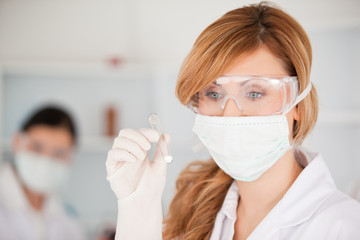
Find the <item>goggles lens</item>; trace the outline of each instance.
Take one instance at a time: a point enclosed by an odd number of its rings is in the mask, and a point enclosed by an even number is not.
[[[230,75],[224,75],[194,95],[188,105],[194,112],[209,116],[221,115],[227,105],[230,101],[234,102],[243,115],[252,116],[263,116],[279,114],[287,110],[287,108],[292,106],[298,94],[298,82],[296,77],[276,77],[254,76]]]
[[[21,135],[21,148],[30,152],[42,155],[46,155],[52,157],[52,158],[60,161],[64,161],[66,162],[70,160],[73,154],[72,150],[66,147],[62,146],[50,146],[43,140],[36,139],[32,139],[25,135]]]

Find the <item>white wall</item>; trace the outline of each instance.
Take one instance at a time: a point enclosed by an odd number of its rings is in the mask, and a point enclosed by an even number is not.
[[[107,151],[111,145],[111,140],[104,138],[103,110],[107,105],[113,104],[121,114],[118,123],[121,127],[138,128],[148,126],[147,117],[150,112],[157,111],[161,117],[163,129],[171,133],[173,139],[171,147],[175,160],[169,167],[168,180],[165,191],[164,206],[168,205],[173,193],[175,179],[181,169],[191,160],[197,158],[206,158],[206,152],[192,153],[191,148],[196,142],[191,131],[193,116],[186,108],[180,105],[174,95],[175,82],[180,63],[190,49],[198,34],[209,24],[227,11],[243,4],[256,1],[177,0],[173,1],[157,0],[148,1],[142,0],[125,1],[43,0],[0,0],[0,66],[3,70],[0,95],[2,112],[0,129],[6,145],[26,115],[41,103],[59,102],[71,109],[78,122],[81,136],[79,149],[74,164],[72,182],[64,196],[78,211],[81,219],[91,227],[97,226],[105,221],[116,221],[116,205],[115,198],[106,180],[104,163]],[[301,22],[309,34],[313,47],[313,66],[312,79],[319,93],[320,101],[320,115],[318,126],[305,143],[308,148],[323,154],[340,189],[345,190],[350,182],[360,177],[360,98],[357,92],[360,87],[360,1],[352,0],[285,1],[275,1]],[[122,58],[126,64],[114,69],[106,63],[112,57]]]
[[[113,0],[103,1],[67,0],[59,1],[31,0],[27,1],[11,0],[0,0],[0,60],[74,61],[100,61],[114,55],[122,57],[128,61],[158,62],[181,61],[190,48],[198,34],[211,22],[229,10],[247,3],[259,1],[247,1],[230,0],[226,1],[204,0],[193,1],[189,0],[176,0],[172,1],[160,0]],[[307,30],[342,28],[349,26],[360,26],[360,2],[356,0],[339,1],[335,0],[313,0],[293,1],[281,0],[276,2],[301,22]]]

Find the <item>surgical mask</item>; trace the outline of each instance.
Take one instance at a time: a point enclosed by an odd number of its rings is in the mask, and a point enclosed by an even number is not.
[[[53,159],[49,157],[42,155],[23,150],[21,150],[15,154],[14,159],[14,163],[18,173],[21,179],[28,188],[33,191],[38,193],[47,195],[57,193],[65,184],[69,176],[70,170],[69,164],[61,162],[61,160],[57,159]]]
[[[208,150],[213,159],[221,169],[233,178],[237,180],[250,182],[256,180],[275,164],[291,147],[289,140],[289,129],[286,114],[310,92],[311,88],[311,82],[306,88],[281,115],[238,117],[220,117],[197,114],[195,120],[193,131],[197,135]]]
[[[197,114],[195,120],[193,130],[198,136],[220,168],[234,179],[242,181],[253,181],[257,179],[291,148],[289,141],[289,133],[287,119],[283,115],[247,117],[217,117],[201,115]]]

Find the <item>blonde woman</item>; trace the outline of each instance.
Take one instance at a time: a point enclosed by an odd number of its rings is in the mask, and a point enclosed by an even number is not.
[[[177,192],[170,206],[168,215],[162,228],[161,196],[165,182],[166,164],[162,156],[166,150],[163,146],[169,141],[169,135],[160,138],[154,161],[150,163],[147,156],[151,141],[159,141],[159,135],[152,129],[122,130],[109,153],[107,163],[108,179],[118,199],[119,209],[116,239],[212,239],[261,239],[358,239],[360,235],[360,205],[337,189],[320,154],[305,152],[299,146],[316,123],[318,110],[317,94],[310,80],[312,55],[310,42],[304,30],[292,17],[269,3],[259,3],[230,11],[209,26],[201,33],[183,64],[177,82],[176,93],[181,103],[193,110],[196,114],[193,130],[207,148],[212,157],[208,162],[193,162],[180,175],[176,184]]]

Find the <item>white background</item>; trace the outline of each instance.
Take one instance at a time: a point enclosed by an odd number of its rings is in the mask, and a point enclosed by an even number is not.
[[[171,149],[175,161],[169,166],[164,201],[165,210],[174,192],[174,182],[180,170],[194,158],[206,158],[206,152],[192,154],[191,147],[197,143],[191,131],[193,116],[187,109],[179,104],[174,94],[176,78],[181,62],[188,52],[196,38],[204,28],[227,11],[254,1],[176,0],[172,1],[158,0],[149,1],[139,0],[126,1],[44,0],[0,0],[0,67],[2,71],[0,84],[2,148],[8,153],[11,137],[27,115],[38,106],[47,103],[59,103],[70,109],[76,119],[80,134],[80,142],[75,159],[71,183],[65,192],[65,200],[76,209],[81,220],[92,234],[106,222],[113,223],[116,219],[116,200],[105,178],[105,159],[112,140],[104,137],[104,111],[107,106],[112,105],[118,110],[118,128],[133,128],[148,127],[147,115],[154,110],[160,114],[163,129],[171,134],[173,139]],[[360,178],[360,78],[360,0],[324,0],[286,1],[275,1],[299,21],[308,33],[313,47],[313,64],[312,79],[318,91],[320,100],[320,115],[317,127],[304,144],[309,150],[321,152],[328,164],[336,183],[341,190],[348,191],[350,184]],[[117,67],[109,66],[109,58],[121,58],[124,63]]]

